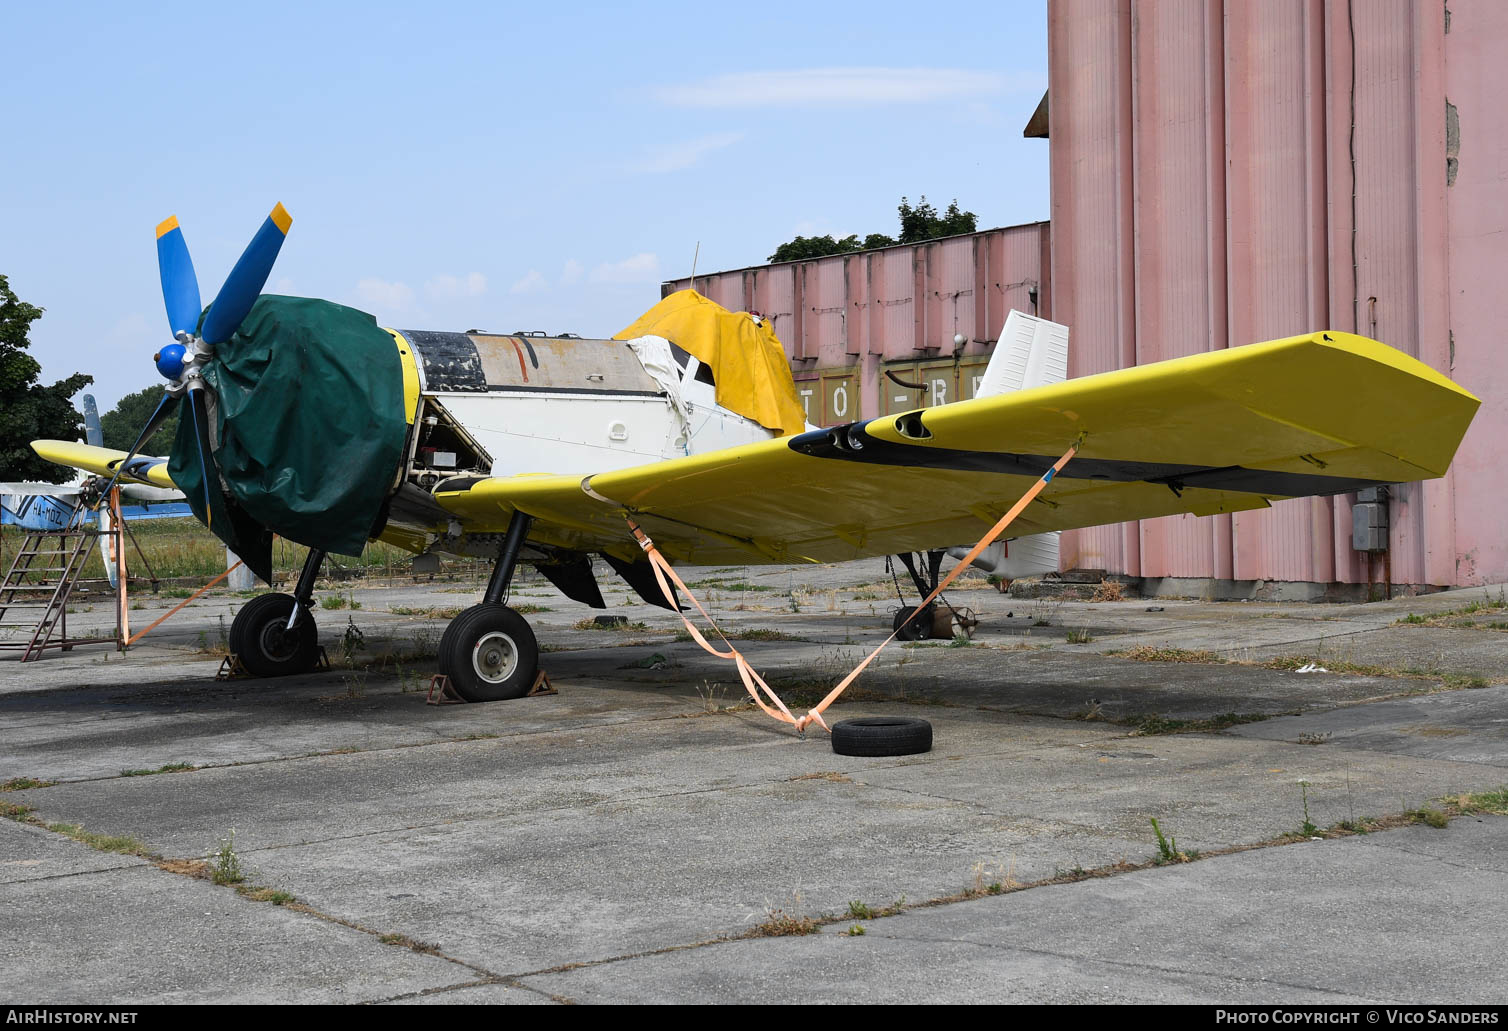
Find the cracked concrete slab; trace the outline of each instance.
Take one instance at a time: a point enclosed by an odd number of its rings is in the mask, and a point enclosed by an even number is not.
[[[0,912],[4,913],[5,934],[0,937],[0,994],[12,1001],[59,1004],[227,1002],[361,1002],[476,979],[476,973],[446,960],[379,943],[375,937],[272,905],[247,902],[230,890],[140,864],[123,868],[79,872],[67,877],[0,884]]]
[[[1508,767],[1508,688],[1499,686],[1383,701],[1360,708],[1345,708],[1275,719],[1233,728],[1230,733],[1239,737],[1277,741],[1311,741],[1318,747],[1330,747]]]
[[[1502,1005],[1508,998],[1499,960],[1508,941],[1508,910],[1495,869],[1448,869],[1422,849],[1501,855],[1508,842],[1508,819],[1495,817],[1438,830],[1418,827],[1378,835],[1251,851],[1107,878],[1042,888],[863,922],[864,936],[848,936],[846,920],[810,937],[744,941],[636,958],[589,968],[527,976],[524,982],[583,1003],[644,1003],[691,997],[728,1003],[1191,1002],[1322,1004],[1379,1001]]]
[[[145,860],[133,856],[96,851],[42,828],[10,820],[0,820],[0,885],[28,881],[64,878],[80,873],[147,865]]]

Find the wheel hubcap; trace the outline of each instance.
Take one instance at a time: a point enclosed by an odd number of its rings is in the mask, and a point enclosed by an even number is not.
[[[262,653],[268,658],[274,660],[284,660],[290,658],[298,648],[298,628],[291,632],[286,629],[287,616],[283,615],[273,619],[264,624],[258,638]]]
[[[519,654],[517,646],[511,636],[499,631],[494,631],[483,636],[473,650],[472,663],[476,674],[484,681],[495,684],[503,682],[510,678],[519,665]]]

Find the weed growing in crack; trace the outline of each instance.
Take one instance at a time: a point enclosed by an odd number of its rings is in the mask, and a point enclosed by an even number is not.
[[[235,831],[232,827],[227,837],[221,839],[211,857],[211,878],[216,885],[240,884],[245,881],[246,875],[242,862],[234,847]]]
[[[1421,807],[1407,814],[1416,820],[1436,829],[1442,829],[1447,827],[1449,823],[1449,816],[1441,810],[1429,807]]]
[[[17,777],[0,783],[0,791],[16,791],[53,786],[56,782],[35,779],[26,777]]]
[[[819,923],[815,918],[788,913],[779,907],[767,910],[767,919],[750,930],[749,937],[803,936],[818,933]]]
[[[1177,848],[1176,838],[1165,836],[1161,830],[1156,819],[1151,817],[1151,823],[1158,845],[1158,856],[1153,859],[1154,865],[1164,865],[1189,862],[1198,857],[1197,850],[1182,851]]]
[[[1315,837],[1320,829],[1311,821],[1307,793],[1307,789],[1311,782],[1302,779],[1298,782],[1301,789],[1301,796],[1304,819],[1302,824],[1301,833],[1306,837]]]

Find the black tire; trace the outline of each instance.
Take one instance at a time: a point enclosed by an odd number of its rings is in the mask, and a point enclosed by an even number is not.
[[[292,632],[285,628],[294,606],[294,597],[284,594],[265,594],[252,599],[236,615],[229,634],[229,649],[236,655],[247,672],[260,677],[284,676],[309,672],[316,667],[319,657],[317,629],[308,607],[302,607]]]
[[[832,747],[835,754],[866,757],[898,756],[923,753],[931,751],[933,734],[931,724],[923,719],[895,717],[851,718],[835,723],[832,728]]]
[[[917,641],[930,636],[932,624],[932,606],[929,606],[902,628],[902,624],[915,610],[911,607],[901,607],[894,612],[892,627],[897,631],[897,639],[905,641]]]
[[[440,672],[448,676],[451,686],[460,697],[469,702],[495,701],[524,697],[532,687],[537,673],[539,652],[534,633],[522,616],[510,608],[496,604],[481,604],[463,611],[450,622],[441,638],[438,655]]]

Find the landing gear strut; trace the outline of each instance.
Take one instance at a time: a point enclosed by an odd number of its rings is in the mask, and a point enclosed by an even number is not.
[[[481,604],[465,610],[449,623],[439,643],[439,667],[457,694],[470,703],[524,697],[532,687],[537,674],[539,650],[533,631],[521,615],[504,604],[521,549],[532,521],[530,516],[516,511],[511,520]]]
[[[914,607],[906,606],[902,597],[902,606],[894,612],[893,626],[900,640],[915,641],[926,638],[949,639],[955,635],[955,628],[969,636],[978,621],[971,609],[954,607],[941,598],[935,600],[911,618]],[[941,563],[946,554],[945,550],[938,549],[927,552],[927,577],[923,577],[910,553],[896,555],[906,569],[922,598],[928,597],[936,588],[940,579]]]
[[[325,557],[324,551],[310,550],[293,595],[277,593],[262,595],[252,600],[237,613],[230,630],[228,645],[246,670],[255,676],[268,677],[305,673],[315,668],[319,660],[319,648],[315,623],[310,609],[315,579]]]

